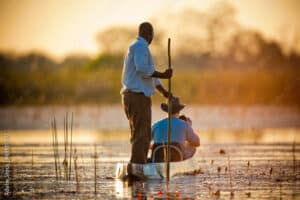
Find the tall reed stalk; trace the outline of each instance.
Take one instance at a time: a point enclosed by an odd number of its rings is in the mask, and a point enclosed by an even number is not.
[[[64,117],[64,158],[63,162],[64,170],[64,174],[65,180],[68,180],[68,158],[67,160],[68,156],[68,114],[67,112],[66,117]]]
[[[33,150],[32,148],[31,156],[32,160],[31,158],[31,175],[32,189],[31,187],[32,191],[31,189],[32,195],[33,197],[34,185],[36,184],[33,184],[34,182],[33,174],[34,170],[33,172],[34,163],[33,154]]]
[[[97,160],[98,156],[97,153],[96,144],[94,144],[94,192],[96,195],[97,191]]]
[[[54,125],[54,121],[55,120],[51,121],[51,125],[52,137],[52,141],[53,155],[54,159],[55,169],[56,180],[58,180],[58,173],[57,160],[56,149],[55,136]]]
[[[228,171],[229,177],[230,191],[231,189],[230,195],[233,196],[234,196],[234,194],[232,184],[231,169],[231,163],[229,155],[228,158]]]
[[[59,180],[60,178],[61,173],[60,169],[60,165],[58,164],[60,164],[59,153],[59,147],[57,135],[57,129],[55,117],[54,117],[51,123],[52,137],[52,143],[54,159],[55,167],[56,180]]]
[[[72,139],[73,125],[73,113],[72,111],[71,120],[71,127],[70,128],[71,132],[70,130],[71,135],[70,142],[70,147],[69,162],[69,170],[68,179],[70,182],[71,172],[71,165],[72,151]]]
[[[73,141],[72,143],[73,135],[73,112],[71,116],[71,121],[69,124],[69,116],[67,112],[66,115],[64,118],[64,161],[63,161],[65,180],[66,180],[70,181],[71,177],[71,173],[72,169],[71,167],[72,157],[72,149]],[[70,137],[69,135],[70,133]]]
[[[74,164],[75,172],[76,186],[76,190],[78,194],[80,190],[79,180],[78,171],[77,159],[78,159],[76,146],[75,146],[73,158],[74,158]]]
[[[292,147],[293,157],[293,177],[296,177],[296,157],[295,153],[296,149],[296,145],[295,138],[294,138]]]
[[[70,181],[71,177],[71,169],[72,171],[71,165],[72,159],[73,131],[73,112],[71,118],[71,123],[69,124],[68,114],[67,112],[64,118],[64,130],[63,128],[64,134],[64,158],[63,162],[64,174],[65,181],[66,180]],[[53,153],[54,157],[55,170],[56,180],[59,180],[61,176],[59,152],[58,134],[57,127],[55,118],[55,116],[51,122],[52,140]],[[70,133],[70,138],[69,136]]]

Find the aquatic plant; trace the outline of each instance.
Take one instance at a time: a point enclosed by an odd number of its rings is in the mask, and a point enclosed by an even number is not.
[[[71,167],[72,158],[73,130],[73,112],[71,118],[71,123],[69,124],[68,114],[67,112],[64,118],[64,158],[62,163],[64,170],[64,179],[70,181],[72,168]],[[52,141],[53,154],[54,160],[55,170],[56,180],[60,180],[61,174],[60,163],[59,152],[58,133],[57,129],[56,120],[54,116],[52,121],[51,121]],[[69,136],[70,133],[70,138]]]
[[[218,197],[220,196],[220,190],[218,190],[214,192],[211,194]]]
[[[97,160],[98,156],[97,153],[96,144],[94,144],[94,157],[93,155],[94,161],[94,192],[96,195],[97,191]]]
[[[56,180],[59,180],[60,178],[61,173],[60,168],[59,149],[59,147],[57,135],[57,129],[55,116],[51,122],[52,139],[53,154],[54,158],[55,170]]]
[[[234,194],[232,184],[231,169],[231,165],[230,156],[228,156],[228,169],[229,179],[230,191],[231,189],[230,195],[233,196],[234,196]]]
[[[33,175],[34,171],[33,172],[34,165],[33,152],[33,148],[31,151],[31,175],[32,189],[31,187],[32,191],[31,189],[32,195],[34,191],[34,186],[33,188],[34,184],[33,185],[34,181]]]
[[[249,170],[250,166],[250,161],[248,161],[247,164],[247,172]]]
[[[71,174],[71,165],[72,151],[72,141],[73,127],[73,113],[72,111],[71,120],[71,128],[70,126],[71,132],[70,130],[71,134],[70,147],[69,162],[69,167],[68,180],[70,180]]]
[[[219,153],[221,154],[225,154],[226,153],[224,149],[220,149]]]
[[[251,192],[247,192],[245,193],[248,198],[252,197],[251,196]]]
[[[76,190],[78,194],[80,190],[80,185],[78,173],[78,169],[77,160],[78,158],[77,153],[77,149],[75,145],[73,160],[74,159],[75,176],[76,182]]]
[[[71,172],[72,152],[72,146],[73,122],[73,112],[71,118],[71,122],[69,125],[69,116],[67,111],[65,118],[64,116],[64,159],[63,163],[65,175],[65,180],[71,181],[70,180],[71,176]],[[69,155],[69,163],[68,160],[68,153]],[[70,138],[69,136],[70,133]]]
[[[296,157],[295,153],[296,149],[296,145],[295,138],[294,138],[292,146],[293,161],[293,177],[296,177],[296,173],[295,175],[296,169]]]
[[[221,168],[220,166],[217,167],[218,177],[220,176]]]
[[[64,117],[64,160],[63,160],[64,174],[65,180],[68,180],[68,162],[67,158],[68,146],[68,114],[67,112],[66,117]]]

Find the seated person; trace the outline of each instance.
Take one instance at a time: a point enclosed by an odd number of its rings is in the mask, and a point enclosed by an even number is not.
[[[178,98],[173,98],[171,102],[172,104],[171,128],[171,139],[170,137],[171,144],[177,146],[181,150],[183,155],[183,159],[187,159],[193,156],[196,151],[196,147],[200,146],[200,140],[198,136],[194,132],[191,126],[192,124],[191,120],[184,116],[180,116],[180,112],[185,106],[180,103]],[[153,148],[152,150],[152,154],[155,147],[162,145],[167,144],[167,140],[168,118],[165,118],[155,123],[152,127],[152,144]],[[164,112],[168,113],[168,104],[162,102],[161,108]],[[158,162],[162,162],[164,160],[160,159]],[[172,150],[171,152],[171,156],[172,158]],[[175,160],[171,158],[171,161]],[[156,157],[158,155],[155,155],[155,159]]]

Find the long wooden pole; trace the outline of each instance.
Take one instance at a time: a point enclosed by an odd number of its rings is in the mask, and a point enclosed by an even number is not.
[[[172,112],[171,95],[168,96],[168,121],[167,145],[167,152],[166,172],[166,180],[168,184],[170,177],[170,159],[171,155],[170,148],[171,130],[171,116]],[[168,68],[171,69],[171,49],[170,51],[171,40],[172,39],[168,38]],[[171,92],[171,78],[169,78],[168,81],[168,89],[169,95]]]

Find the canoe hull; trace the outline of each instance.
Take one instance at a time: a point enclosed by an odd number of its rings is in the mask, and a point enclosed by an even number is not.
[[[166,176],[166,167],[165,163],[156,163],[138,164],[132,163],[131,166],[131,174],[139,178],[144,179],[164,179]],[[193,158],[191,158],[186,160],[178,162],[170,162],[170,177],[175,176],[181,174],[193,172],[199,170],[199,167],[196,160]],[[120,179],[124,179],[128,176],[127,167],[128,163],[117,163],[116,174],[116,178]]]

